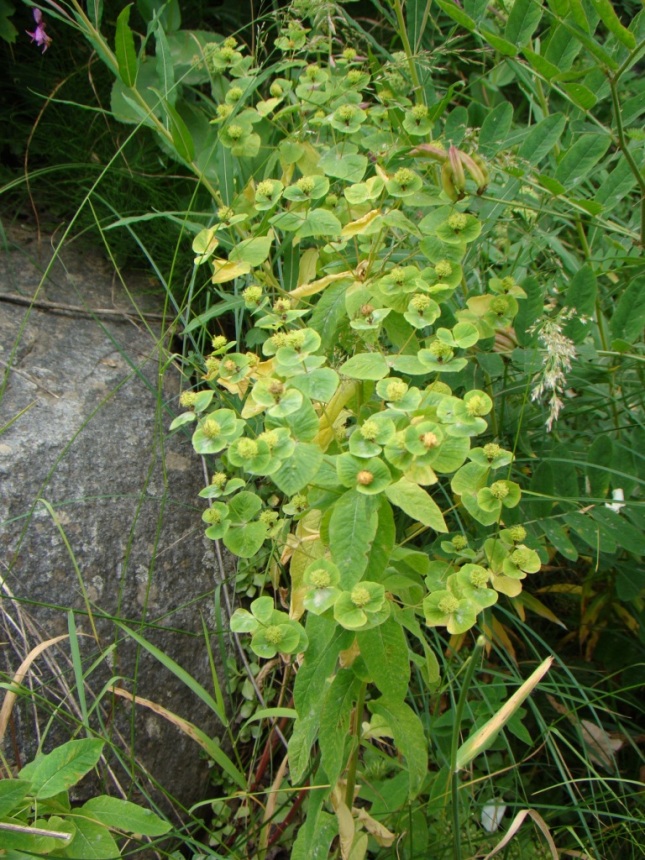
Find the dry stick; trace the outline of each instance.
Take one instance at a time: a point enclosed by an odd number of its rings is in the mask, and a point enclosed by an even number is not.
[[[131,317],[138,318],[142,317],[157,321],[165,321],[165,316],[160,313],[139,311],[135,314],[126,310],[112,309],[90,309],[78,306],[44,300],[38,300],[10,293],[1,293],[0,301],[46,310],[55,313],[60,313],[84,318],[105,317],[115,318],[120,321],[129,321]]]

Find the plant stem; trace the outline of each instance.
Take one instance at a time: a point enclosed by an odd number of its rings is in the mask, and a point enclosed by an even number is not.
[[[468,693],[480,656],[485,644],[485,637],[481,634],[476,641],[475,646],[467,664],[465,676],[463,680],[455,713],[455,719],[451,741],[450,767],[451,777],[451,806],[453,830],[453,860],[462,860],[459,806],[459,783],[456,768],[457,753],[459,746],[460,726]]]
[[[630,150],[625,136],[617,87],[618,76],[608,76],[608,79],[610,87],[618,140],[618,145],[624,156],[638,184],[641,194],[640,219],[640,244],[645,247],[645,176],[636,163]]]
[[[360,747],[361,733],[361,723],[367,683],[363,682],[360,687],[357,699],[355,713],[353,731],[353,747],[348,764],[347,771],[347,779],[345,801],[348,808],[352,810],[356,780],[356,774]]]
[[[399,31],[399,35],[403,44],[415,92],[415,99],[418,103],[422,103],[422,97],[421,88],[413,55],[412,47],[408,36],[401,0],[394,0],[394,5]]]

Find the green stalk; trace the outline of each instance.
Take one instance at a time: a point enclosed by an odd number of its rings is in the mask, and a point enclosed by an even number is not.
[[[359,690],[356,706],[353,730],[353,746],[347,769],[347,779],[345,799],[346,804],[351,812],[353,804],[354,794],[356,783],[356,774],[359,755],[361,735],[361,721],[365,698],[367,683],[363,682]]]
[[[394,5],[399,31],[399,35],[403,44],[415,92],[415,100],[419,103],[423,102],[420,83],[417,72],[416,65],[414,61],[412,47],[409,39],[405,22],[401,0],[394,0]]]
[[[463,680],[455,713],[455,719],[451,741],[450,765],[451,781],[451,805],[453,832],[453,860],[462,860],[460,825],[459,804],[458,794],[459,790],[458,773],[456,769],[457,754],[459,746],[459,735],[462,717],[468,693],[480,655],[483,650],[486,641],[484,636],[480,635],[476,641],[474,649],[467,663],[465,675]]]
[[[645,247],[645,176],[635,161],[631,152],[629,149],[623,126],[620,103],[618,94],[617,85],[618,75],[608,77],[610,87],[618,140],[618,145],[626,160],[631,171],[636,179],[641,192],[640,231],[640,244]]]

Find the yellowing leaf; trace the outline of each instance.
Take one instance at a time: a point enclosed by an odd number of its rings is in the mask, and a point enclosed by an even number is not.
[[[294,298],[301,298],[313,295],[320,292],[332,283],[345,279],[354,277],[350,271],[345,271],[340,273],[329,275],[315,281],[308,283],[304,283],[290,292],[289,295]]]
[[[377,843],[383,847],[388,847],[392,845],[397,835],[391,832],[383,825],[370,816],[363,808],[353,808],[352,812],[358,820],[358,821],[374,838]]]
[[[478,754],[487,749],[507,722],[533,690],[552,665],[553,658],[548,656],[531,675],[497,712],[497,713],[461,745],[458,751],[455,766],[456,772],[467,766]]]
[[[308,283],[315,277],[317,264],[319,257],[319,251],[315,248],[309,248],[304,251],[300,258],[299,262],[298,281],[298,286]]]
[[[213,261],[214,271],[211,281],[214,284],[224,283],[233,280],[242,275],[247,274],[251,271],[251,267],[248,263],[242,262],[235,262],[217,258]]]
[[[361,218],[349,223],[342,228],[341,235],[342,238],[350,238],[357,235],[362,235],[366,233],[368,229],[381,214],[381,209],[373,209]]]

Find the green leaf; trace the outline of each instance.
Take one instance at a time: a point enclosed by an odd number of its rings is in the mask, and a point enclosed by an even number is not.
[[[596,552],[600,551],[612,554],[616,549],[616,544],[614,538],[606,531],[602,529],[600,524],[589,516],[579,512],[573,512],[564,515],[564,520],[579,537],[590,547]]]
[[[154,657],[159,663],[170,671],[181,681],[216,714],[225,727],[229,724],[225,714],[205,688],[177,663],[142,636],[121,623],[116,622],[121,629]]]
[[[362,578],[368,562],[368,554],[375,537],[378,523],[378,517],[373,498],[350,489],[340,497],[333,507],[329,525],[329,546],[333,560],[337,566],[341,575],[341,584],[343,589],[350,589]]]
[[[341,144],[329,148],[319,162],[319,166],[326,175],[344,180],[350,183],[356,183],[361,181],[367,168],[368,160],[365,155],[356,154],[356,146],[345,144]]]
[[[120,13],[117,19],[115,41],[115,52],[117,60],[119,76],[125,86],[131,88],[135,86],[137,75],[138,66],[133,33],[129,26],[129,20],[132,4],[130,3]]]
[[[323,403],[328,403],[335,393],[339,383],[339,378],[337,373],[331,368],[319,368],[310,372],[290,379],[289,384],[300,391],[313,401],[317,401]]]
[[[645,276],[642,275],[633,279],[625,291],[621,295],[610,322],[610,329],[614,338],[621,338],[633,344],[641,335],[645,324]]]
[[[546,285],[543,280],[534,277],[530,277],[523,281],[521,285],[526,294],[526,299],[519,302],[519,311],[515,318],[514,325],[519,345],[525,348],[537,342],[537,333],[529,331],[533,322],[541,316],[546,292]]]
[[[426,740],[422,724],[418,716],[402,701],[384,696],[370,703],[370,710],[384,718],[391,730],[398,752],[406,758],[408,777],[408,795],[411,800],[420,792],[426,778],[428,766],[428,760]]]
[[[320,336],[323,349],[326,353],[334,342],[339,327],[346,316],[345,305],[345,295],[347,288],[347,282],[340,281],[327,286],[316,305],[310,318],[310,325]]]
[[[175,149],[180,159],[188,163],[192,162],[195,156],[195,149],[193,140],[186,124],[176,109],[168,102],[164,100],[164,107],[166,111],[168,119],[169,129]]]
[[[561,84],[563,90],[574,104],[586,111],[594,107],[598,100],[596,95],[587,87],[578,83]]]
[[[318,733],[321,712],[330,677],[334,670],[340,651],[348,648],[354,637],[353,633],[338,627],[334,621],[321,616],[308,615],[306,625],[306,630],[310,644],[296,676],[293,693],[295,706],[298,716],[289,743],[289,762],[292,784],[298,784],[309,767],[313,746]]]
[[[267,536],[268,527],[265,523],[259,522],[252,522],[239,527],[229,528],[225,533],[222,539],[225,546],[235,555],[241,558],[250,558],[257,554]]]
[[[607,28],[625,47],[631,51],[635,49],[637,44],[635,35],[630,30],[623,26],[610,0],[591,0],[591,4],[598,15]]]
[[[643,556],[645,552],[645,538],[642,531],[631,524],[621,515],[605,507],[596,507],[591,513],[592,518],[600,525],[603,535],[609,536],[615,540],[618,546],[637,556]]]
[[[532,127],[519,149],[518,156],[534,164],[538,164],[553,148],[559,140],[566,124],[566,117],[562,114],[557,113],[549,116]]]
[[[503,56],[514,57],[517,55],[517,48],[513,43],[489,30],[480,27],[479,31],[483,38]]]
[[[525,57],[528,61],[532,68],[549,81],[560,73],[560,68],[541,55],[525,47],[523,53]]]
[[[80,817],[74,817],[76,832],[71,842],[64,850],[64,857],[74,860],[110,860],[121,857],[121,853],[113,837],[105,826]]]
[[[298,442],[290,458],[281,464],[280,468],[271,475],[271,479],[282,492],[289,496],[298,492],[313,481],[323,461],[323,454],[319,447],[313,444]]]
[[[255,493],[248,491],[244,491],[239,493],[231,499],[228,505],[229,509],[229,515],[232,522],[239,524],[246,523],[253,519],[259,512],[262,506],[262,501]]]
[[[360,353],[352,357],[341,366],[340,372],[344,375],[354,379],[367,380],[379,380],[386,377],[389,373],[389,367],[385,358],[379,351],[372,353]]]
[[[27,780],[15,779],[2,779],[0,782],[0,817],[6,816],[19,805],[21,801],[29,792],[31,788],[31,782]]]
[[[320,718],[320,727],[319,742],[321,754],[321,763],[329,782],[334,786],[340,777],[346,763],[344,753],[349,731],[350,717],[361,686],[361,681],[350,668],[339,671],[333,680],[324,701]]]
[[[447,527],[440,509],[427,492],[417,484],[403,478],[399,481],[387,487],[385,493],[390,501],[395,505],[400,508],[413,519],[420,522],[438,532],[448,532]]]
[[[534,0],[515,0],[507,21],[504,36],[509,42],[523,48],[530,40],[541,19],[543,12],[542,5]]]
[[[555,172],[555,179],[563,183],[568,189],[581,182],[607,151],[611,142],[611,136],[604,134],[589,133],[581,135],[575,143],[569,148],[561,159]]]
[[[174,68],[167,38],[163,29],[158,21],[155,30],[155,41],[156,67],[157,73],[161,86],[161,95],[168,103],[174,106],[177,98],[177,89],[175,86]]]
[[[579,555],[577,549],[570,539],[566,531],[554,517],[549,519],[539,520],[538,524],[543,530],[550,544],[565,558],[572,561],[577,561]]]
[[[468,15],[452,0],[436,0],[438,6],[458,24],[472,33],[476,28],[476,22]]]
[[[108,796],[100,796],[89,800],[78,810],[79,814],[84,814],[101,824],[116,830],[148,836],[160,836],[168,832],[173,827],[170,823],[163,820],[150,810],[128,801]]]
[[[487,114],[482,124],[479,136],[479,147],[483,155],[490,156],[494,155],[504,148],[504,140],[511,127],[513,115],[513,108],[510,102],[504,101]]]
[[[567,323],[564,330],[566,335],[576,343],[581,342],[586,336],[589,331],[589,325],[582,322],[578,317],[593,318],[598,287],[594,272],[591,265],[587,264],[578,270],[568,285],[564,301],[566,307],[576,310],[576,316]]]
[[[371,678],[381,694],[392,699],[405,699],[410,679],[410,664],[407,641],[401,625],[391,616],[387,621],[375,628],[357,633],[357,642]]]
[[[66,791],[74,785],[97,764],[105,744],[102,740],[91,738],[68,741],[46,755],[40,755],[21,770],[19,777],[31,781],[33,796],[40,800],[52,797],[61,792]]]
[[[273,234],[271,231],[267,236],[248,239],[242,241],[236,244],[229,254],[228,259],[235,262],[244,262],[254,267],[261,265],[268,257],[270,253],[273,240]]]
[[[602,498],[606,496],[612,479],[612,473],[608,467],[612,461],[614,453],[614,448],[612,440],[609,435],[601,434],[594,439],[588,450],[586,471],[589,493],[592,498]]]

